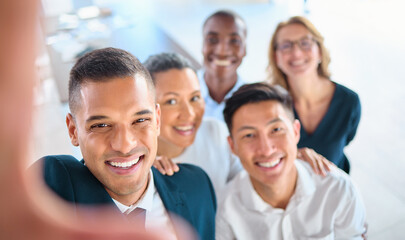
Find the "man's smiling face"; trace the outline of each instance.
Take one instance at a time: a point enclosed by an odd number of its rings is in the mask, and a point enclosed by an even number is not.
[[[258,183],[263,185],[276,184],[281,179],[287,177],[295,168],[294,162],[297,152],[297,145],[299,138],[300,125],[298,120],[292,120],[280,103],[274,100],[268,100],[255,103],[249,103],[240,107],[235,112],[232,119],[232,137],[227,137],[232,150],[240,159],[243,166],[249,174],[253,184]]]
[[[241,20],[226,16],[215,16],[207,21],[203,29],[203,48],[204,64],[205,70],[211,74],[218,76],[220,78],[229,76],[236,73],[237,69],[241,63],[243,58],[246,54],[246,30],[244,25]]]
[[[123,78],[114,78],[105,82],[95,82],[89,81],[82,85],[80,91],[80,105],[73,115],[67,115],[67,123],[72,144],[80,147],[86,165],[95,177],[103,184],[110,196],[124,204],[132,205],[147,186],[149,172],[156,155],[160,121],[160,111],[159,106],[155,104],[154,96],[143,76],[137,75]]]

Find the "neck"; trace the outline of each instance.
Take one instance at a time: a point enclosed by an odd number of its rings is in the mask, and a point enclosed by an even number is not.
[[[321,77],[316,74],[315,75],[293,78],[289,78],[287,79],[289,87],[289,91],[293,98],[295,103],[302,103],[306,102],[308,103],[315,102],[320,99],[324,97],[325,93],[329,92],[324,90],[333,85],[331,81],[327,78]]]
[[[294,194],[297,180],[297,171],[295,166],[290,173],[286,174],[286,177],[280,179],[276,182],[271,184],[264,184],[257,181],[252,178],[251,179],[252,184],[255,190],[262,199],[273,207],[276,208],[286,209],[287,206],[293,194]]]
[[[173,158],[177,157],[183,153],[186,148],[182,147],[180,147],[159,137],[158,140],[158,148],[157,155],[160,156],[164,156],[168,158]]]
[[[151,173],[148,173],[146,180],[143,186],[135,192],[134,193],[125,195],[121,195],[117,194],[106,188],[106,190],[111,197],[112,198],[121,203],[127,206],[130,206],[135,204],[142,198],[145,193],[148,186],[150,177],[149,174]]]
[[[232,74],[227,76],[219,77],[214,74],[210,74],[209,72],[205,72],[204,77],[204,79],[208,87],[210,96],[217,102],[219,103],[223,101],[226,95],[233,87],[236,83],[238,77],[236,72]]]

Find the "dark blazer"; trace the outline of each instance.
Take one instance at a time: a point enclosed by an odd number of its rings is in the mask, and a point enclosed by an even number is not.
[[[196,166],[188,164],[179,164],[180,171],[172,176],[167,176],[160,174],[154,167],[152,170],[156,189],[159,194],[166,209],[170,212],[180,216],[193,226],[201,239],[215,239],[215,222],[216,202],[214,190],[210,181],[207,175],[203,170]],[[47,156],[36,162],[34,165],[43,164],[43,174],[46,184],[58,195],[67,201],[80,205],[100,205],[107,204],[116,206],[102,184],[96,179],[85,165],[72,156],[64,155],[56,155],[52,156]]]

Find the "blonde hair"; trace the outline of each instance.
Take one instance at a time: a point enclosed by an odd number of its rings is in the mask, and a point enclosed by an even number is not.
[[[277,35],[282,28],[292,24],[299,24],[303,26],[312,34],[314,39],[318,45],[321,55],[321,61],[318,67],[317,71],[319,76],[324,77],[330,80],[330,73],[328,69],[331,59],[328,51],[324,45],[324,38],[315,27],[309,20],[301,16],[294,16],[287,20],[288,21],[281,22],[277,25],[276,29],[273,34],[270,42],[268,54],[269,63],[267,67],[270,83],[280,85],[288,90],[289,88],[287,80],[287,76],[279,69],[276,63],[276,41]]]

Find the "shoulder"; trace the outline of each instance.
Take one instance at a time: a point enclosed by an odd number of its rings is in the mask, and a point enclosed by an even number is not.
[[[316,190],[319,194],[323,194],[327,193],[330,195],[329,198],[343,199],[344,198],[352,198],[357,197],[358,193],[355,186],[352,181],[349,175],[337,167],[333,167],[330,172],[329,171],[325,177],[316,175],[308,163],[300,160],[296,160],[296,165],[300,175],[304,170],[305,172],[315,184]]]
[[[163,175],[156,169],[154,167],[152,168],[155,184],[155,185],[160,195],[162,191],[176,191],[178,190],[184,193],[186,198],[191,201],[202,202],[209,201],[216,209],[216,198],[213,186],[206,172],[196,165],[183,163],[178,165],[180,169],[177,173],[171,176]]]
[[[345,86],[338,83],[334,82],[336,85],[336,95],[337,93],[339,97],[346,100],[347,101],[351,101],[349,102],[360,104],[360,100],[358,94],[352,90],[346,87]]]
[[[43,177],[46,183],[57,195],[70,202],[85,204],[99,204],[110,203],[111,199],[101,183],[97,179],[84,164],[72,156],[64,155],[55,155],[51,156],[46,156],[34,163],[43,170]]]
[[[207,187],[211,186],[210,180],[206,172],[196,165],[183,163],[178,165],[180,170],[175,174],[171,176],[163,175],[153,167],[152,169],[154,176],[158,181],[162,181],[171,186],[176,186],[181,189],[185,189],[194,188],[196,183],[203,187]]]
[[[218,202],[221,211],[226,211],[227,208],[233,208],[231,207],[235,205],[236,202],[236,205],[243,205],[241,197],[242,196],[246,194],[251,194],[250,189],[250,185],[249,187],[250,181],[249,176],[245,169],[235,175],[235,176],[228,184],[225,189],[223,196]]]
[[[79,160],[74,157],[70,155],[48,155],[50,156],[45,156],[38,161],[43,161],[43,164],[47,166],[62,166],[71,167],[84,166]]]
[[[34,165],[42,165],[42,170],[43,168],[45,178],[50,177],[50,178],[55,177],[56,177],[60,178],[59,174],[64,174],[62,173],[69,174],[73,172],[71,171],[87,171],[87,168],[78,160],[72,156],[68,155],[50,155],[42,158],[37,161]]]

